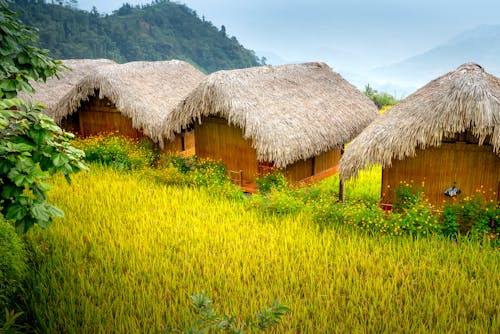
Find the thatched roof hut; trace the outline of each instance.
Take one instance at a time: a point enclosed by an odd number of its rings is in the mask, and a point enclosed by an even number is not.
[[[444,138],[451,137],[458,133],[469,132],[478,139],[479,146],[485,143],[492,145],[494,152],[498,153],[500,149],[500,82],[498,78],[484,71],[482,67],[476,64],[468,63],[432,81],[393,107],[370,125],[350,144],[341,160],[340,170],[341,178],[346,179],[356,176],[359,170],[366,166],[378,164],[389,168],[394,161],[416,156],[417,150],[440,146]]]
[[[165,118],[173,109],[205,76],[204,74],[186,62],[177,60],[168,61],[140,61],[121,64],[112,63],[105,66],[96,66],[80,77],[80,72],[86,70],[79,66],[75,67],[79,80],[72,80],[77,74],[71,74],[71,80],[67,80],[70,74],[64,76],[61,84],[70,89],[51,104],[47,104],[46,113],[59,123],[65,117],[69,116],[78,111],[82,103],[95,96],[101,99],[105,98],[113,103],[117,111],[131,119],[133,128],[138,129],[154,141],[162,143],[163,135],[162,123]],[[46,95],[59,94],[52,87],[38,87],[38,94]],[[70,67],[76,63],[65,61],[66,65]],[[39,99],[42,103],[45,99]]]
[[[62,60],[62,63],[69,68],[58,74],[58,77],[54,76],[55,77],[48,78],[46,82],[30,82],[35,89],[35,93],[30,95],[23,93],[21,93],[19,97],[34,102],[45,105],[45,110],[48,115],[53,116],[56,106],[69,99],[74,95],[73,91],[75,87],[80,81],[84,77],[92,72],[99,67],[110,65],[116,65],[116,62],[106,59],[71,59],[67,60]]]
[[[314,62],[279,66],[267,66],[216,72],[206,77],[166,119],[163,126],[166,138],[171,138],[184,128],[197,121],[201,122],[203,117],[214,116],[225,119],[230,125],[242,129],[244,138],[251,140],[252,146],[256,151],[258,160],[274,162],[274,166],[281,168],[300,160],[304,160],[333,149],[337,149],[351,140],[377,116],[377,109],[373,103],[357,89],[323,63]]]

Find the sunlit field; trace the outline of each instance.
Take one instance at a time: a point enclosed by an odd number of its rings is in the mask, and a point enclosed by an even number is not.
[[[36,250],[35,270],[32,275],[33,295],[29,297],[34,317],[43,332],[52,333],[130,333],[169,332],[173,329],[186,329],[192,324],[193,315],[189,305],[189,296],[204,291],[219,312],[243,317],[255,313],[276,299],[288,305],[292,310],[271,332],[281,333],[420,332],[473,333],[492,333],[500,331],[500,252],[470,240],[452,240],[437,236],[433,238],[374,236],[341,224],[321,229],[308,211],[280,215],[257,209],[249,199],[227,199],[216,196],[205,187],[177,187],[155,182],[139,173],[122,173],[92,165],[91,172],[77,174],[69,186],[63,178],[54,178],[49,200],[67,214],[45,230],[33,229],[28,236]],[[333,178],[319,187],[335,187],[337,182]],[[381,191],[375,179],[373,192]],[[357,185],[348,185],[354,194]]]

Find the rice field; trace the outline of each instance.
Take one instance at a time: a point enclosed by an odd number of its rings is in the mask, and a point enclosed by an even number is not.
[[[270,332],[281,333],[417,333],[421,332],[458,333],[499,333],[500,327],[500,251],[483,247],[472,241],[452,241],[441,238],[408,238],[374,237],[342,227],[320,230],[305,211],[290,215],[276,216],[251,208],[247,201],[218,198],[203,188],[166,186],[142,179],[139,175],[119,173],[105,168],[93,167],[91,172],[74,175],[72,185],[67,185],[63,178],[55,178],[49,201],[62,209],[67,215],[45,230],[34,229],[27,235],[36,251],[36,270],[31,278],[33,290],[30,302],[34,317],[44,333],[159,333],[189,327],[193,319],[188,296],[204,291],[213,301],[218,312],[242,317],[256,313],[275,299],[288,304],[292,311]]]

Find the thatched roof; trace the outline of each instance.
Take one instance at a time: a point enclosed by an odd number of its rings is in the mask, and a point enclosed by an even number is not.
[[[444,75],[429,83],[396,105],[367,127],[348,147],[341,160],[340,172],[343,179],[356,176],[358,171],[368,165],[380,164],[384,167],[390,167],[393,159],[399,160],[417,155],[415,150],[433,146],[440,146],[444,137],[450,137],[457,133],[468,131],[477,137],[481,146],[487,139],[496,153],[500,152],[500,82],[498,78],[484,71],[482,67],[476,64],[464,64],[455,70]]]
[[[60,73],[58,78],[54,76],[50,78],[45,82],[31,82],[31,83],[35,90],[35,94],[29,95],[23,93],[19,94],[20,98],[32,101],[46,106],[46,113],[50,115],[53,113],[54,107],[62,101],[68,98],[68,94],[72,91],[78,82],[84,77],[99,67],[116,64],[114,61],[106,59],[71,59],[69,60],[62,60],[62,64],[70,68]]]
[[[186,62],[177,60],[169,61],[140,61],[121,64],[112,63],[105,66],[96,66],[75,82],[71,82],[72,86],[64,95],[51,104],[47,104],[46,113],[59,123],[63,118],[77,111],[81,104],[97,93],[100,98],[108,98],[121,113],[131,118],[133,127],[142,130],[145,135],[158,142],[162,143],[162,125],[164,119],[173,109],[205,76],[204,74]],[[50,87],[40,87],[37,91],[50,95],[60,94]],[[70,63],[63,62],[71,67]]]
[[[217,72],[210,75],[177,107],[164,123],[165,137],[171,138],[182,129],[205,116],[217,116],[227,119],[228,123],[243,129],[244,137],[251,140],[259,161],[273,161],[277,167],[283,167],[301,159],[306,159],[331,149],[336,148],[351,140],[377,116],[376,106],[357,89],[323,63],[306,63],[272,67],[268,66]]]

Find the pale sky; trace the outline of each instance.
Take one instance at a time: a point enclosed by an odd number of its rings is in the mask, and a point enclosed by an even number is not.
[[[459,33],[482,24],[500,24],[500,0],[322,0],[181,0],[176,2],[185,4],[219,28],[224,25],[229,36],[235,36],[244,47],[255,51],[260,56],[266,56],[271,64],[308,61],[325,61],[336,71],[353,72],[359,73],[372,68],[390,64],[424,52],[450,39]],[[80,9],[90,10],[94,4],[100,13],[110,13],[120,7],[126,1],[132,5],[150,3],[145,0],[108,0],[104,1],[88,0],[78,0]]]

